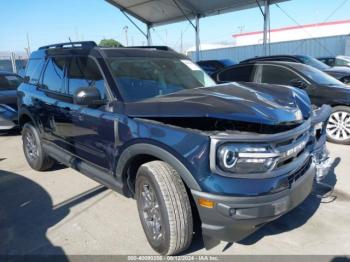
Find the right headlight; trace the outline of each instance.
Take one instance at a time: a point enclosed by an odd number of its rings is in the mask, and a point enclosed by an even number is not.
[[[257,173],[266,172],[274,168],[279,154],[273,151],[268,145],[260,144],[253,144],[249,145],[245,144],[239,144],[227,143],[229,144],[224,144],[218,147],[217,154],[217,162],[221,170],[228,172],[242,174]]]

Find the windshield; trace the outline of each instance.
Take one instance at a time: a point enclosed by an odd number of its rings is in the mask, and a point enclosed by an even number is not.
[[[298,56],[298,58],[302,60],[303,63],[316,68],[323,71],[324,70],[329,69],[330,67],[324,63],[314,58],[307,56]]]
[[[187,89],[192,89],[200,87],[207,87],[215,85],[215,82],[203,71],[195,64],[189,60],[184,59],[182,60],[174,58],[158,58],[142,57],[132,58],[128,57],[126,58],[112,58],[108,59],[112,74],[117,84],[119,90],[123,98],[126,102],[137,101],[178,92]]]
[[[22,81],[23,80],[19,77],[15,75],[0,75],[0,90],[12,90],[17,89],[17,88],[20,84]]]
[[[309,66],[303,66],[301,72],[306,75],[306,76],[317,84],[320,85],[335,85],[339,86],[344,84],[333,77],[319,70]]]

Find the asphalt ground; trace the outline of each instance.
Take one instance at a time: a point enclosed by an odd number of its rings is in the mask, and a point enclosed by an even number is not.
[[[37,172],[31,169],[24,159],[20,134],[0,135],[0,255],[21,255],[26,254],[53,255],[139,255],[157,255],[148,244],[140,224],[135,201],[124,197],[105,188],[74,170],[58,165],[48,172]],[[184,255],[324,255],[338,256],[350,254],[350,185],[349,166],[350,146],[328,144],[331,155],[335,160],[333,167],[325,182],[334,186],[334,192],[329,192],[320,186],[297,208],[275,221],[267,225],[240,243],[229,244],[222,242],[219,246],[206,251],[200,237],[195,238],[191,247]],[[324,198],[319,198],[316,194],[322,194]]]

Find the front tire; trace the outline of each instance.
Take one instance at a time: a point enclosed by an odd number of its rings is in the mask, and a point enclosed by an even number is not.
[[[350,144],[350,108],[345,106],[336,106],[338,107],[334,107],[331,115],[328,121],[327,126],[327,137],[328,141],[339,144],[343,144],[347,145]]]
[[[27,161],[30,166],[35,170],[40,171],[44,171],[52,167],[55,162],[43,149],[39,134],[35,127],[30,123],[26,123],[23,127],[22,132],[23,150]]]
[[[174,255],[188,248],[192,241],[193,229],[193,221],[190,203],[185,187],[178,173],[170,166],[164,162],[160,161],[152,161],[141,166],[137,173],[135,188],[136,190],[136,198],[139,215],[143,228],[149,243],[154,250],[163,255]]]

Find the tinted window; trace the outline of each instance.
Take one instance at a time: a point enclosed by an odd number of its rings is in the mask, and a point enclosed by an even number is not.
[[[218,76],[218,80],[220,81],[235,82],[251,82],[253,77],[253,73],[254,65],[249,65],[245,66],[242,66],[230,68],[221,72]]]
[[[285,85],[290,85],[292,80],[297,80],[301,79],[300,77],[293,72],[288,69],[282,67],[276,66],[264,65],[263,68],[262,73],[262,77],[261,82],[264,83],[274,84]]]
[[[17,89],[17,88],[22,81],[21,78],[20,78],[15,75],[0,75],[0,90],[8,90]]]
[[[27,65],[26,70],[25,76],[29,77],[29,83],[33,84],[37,84],[39,80],[45,61],[46,60],[40,59],[30,59]]]
[[[85,87],[94,87],[98,89],[100,93],[102,99],[106,99],[107,97],[106,95],[105,82],[99,69],[98,66],[93,59],[86,57],[73,57],[70,62],[70,64],[67,77],[68,77],[68,90],[69,94],[73,95],[77,89]]]
[[[64,92],[63,88],[64,88],[63,82],[64,76],[65,60],[67,59],[63,58],[59,57],[60,58],[50,58],[47,64],[43,77],[43,87],[46,89],[57,92]]]

